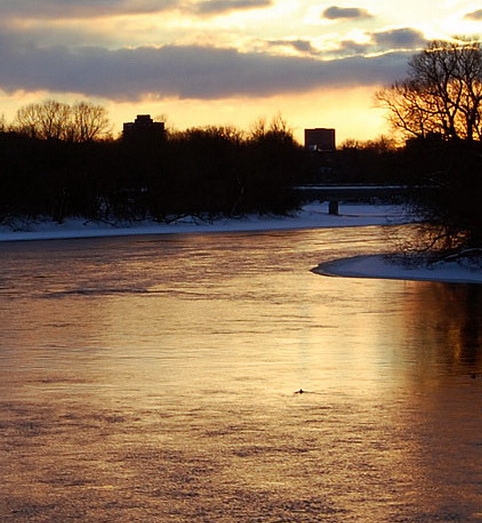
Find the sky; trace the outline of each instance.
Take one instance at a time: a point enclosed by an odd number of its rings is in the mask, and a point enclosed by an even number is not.
[[[434,38],[447,39],[454,35],[480,35],[482,31],[482,10],[480,0],[410,0],[387,2],[376,0],[36,0],[0,0],[0,113],[10,123],[21,106],[51,98],[68,103],[85,100],[102,105],[108,110],[114,135],[119,134],[125,121],[133,121],[137,114],[150,114],[175,129],[213,125],[232,125],[248,131],[257,120],[282,117],[302,144],[304,128],[335,127],[338,144],[347,139],[366,140],[390,134],[384,111],[375,104],[374,95],[378,88],[405,77],[408,58]]]

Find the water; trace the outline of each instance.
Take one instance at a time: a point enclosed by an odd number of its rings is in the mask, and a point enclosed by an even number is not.
[[[182,235],[1,244],[0,249],[0,465],[1,469],[0,516],[1,523],[132,522],[467,522],[482,522],[482,378],[472,374],[482,373],[482,286],[321,277],[309,269],[333,257],[383,251],[387,237],[380,227],[365,228],[247,234]],[[293,394],[302,387],[306,394]]]

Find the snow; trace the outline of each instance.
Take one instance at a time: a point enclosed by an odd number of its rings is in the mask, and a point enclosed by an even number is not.
[[[340,276],[356,278],[368,278],[425,281],[441,281],[451,283],[482,283],[482,268],[459,262],[439,262],[426,266],[409,266],[383,255],[365,255],[336,260],[321,264],[312,271],[316,273],[327,276]]]
[[[209,221],[193,217],[186,217],[166,223],[160,223],[149,221],[108,224],[104,222],[94,222],[83,219],[69,219],[60,224],[46,220],[41,220],[24,222],[19,221],[9,226],[0,226],[0,241],[41,240],[155,234],[226,232],[301,229],[379,225],[406,223],[407,217],[402,207],[394,205],[341,205],[339,216],[328,214],[328,204],[311,203],[289,216],[250,216],[239,218],[222,218]]]
[[[305,206],[299,211],[290,216],[250,216],[237,219],[223,218],[211,221],[206,221],[193,217],[187,217],[167,223],[159,223],[146,221],[110,224],[71,219],[59,224],[46,220],[22,222],[0,227],[0,242],[15,241],[84,238],[133,235],[226,232],[236,232],[366,226],[373,225],[386,225],[407,223],[409,219],[401,206],[392,205],[340,204],[339,215],[329,215],[327,204],[312,203]],[[415,267],[395,262],[382,254],[359,256],[331,261],[320,265],[312,271],[327,276],[343,276],[343,277],[439,281],[459,283],[482,283],[482,269],[459,262],[440,262],[429,266]]]

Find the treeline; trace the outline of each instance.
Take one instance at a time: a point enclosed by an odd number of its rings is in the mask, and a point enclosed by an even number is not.
[[[482,82],[475,84],[481,95],[473,103],[472,111],[456,107],[473,116],[468,128],[461,126],[466,121],[458,114],[433,113],[430,109],[436,101],[433,88],[424,90],[413,79],[384,90],[383,96],[392,109],[395,127],[404,129],[405,144],[402,148],[387,138],[366,142],[346,141],[338,151],[315,153],[306,150],[294,140],[293,134],[281,117],[275,118],[268,124],[260,119],[247,134],[232,127],[193,128],[180,132],[169,131],[150,137],[143,133],[135,139],[112,139],[106,109],[84,102],[71,106],[53,101],[30,105],[19,110],[12,125],[0,117],[0,224],[14,223],[18,218],[33,219],[44,217],[60,222],[70,217],[110,221],[152,219],[166,222],[188,214],[208,219],[224,216],[241,216],[251,212],[284,214],[301,206],[303,193],[292,188],[307,183],[394,184],[411,186],[410,207],[421,223],[414,247],[420,251],[440,255],[452,254],[463,250],[482,253],[482,141],[477,137],[482,136]],[[422,55],[431,65],[437,56],[444,68],[435,61],[435,71],[445,71],[453,56],[470,64],[478,63],[482,74],[482,50],[478,46],[444,47],[439,44]],[[444,87],[458,82],[450,77],[440,84],[441,100]],[[412,118],[415,110],[425,110],[424,118]],[[450,116],[453,123],[444,134],[444,124]],[[475,50],[479,61],[472,60]],[[422,69],[422,80],[428,74]],[[427,133],[429,118],[433,120]]]
[[[299,204],[291,187],[304,179],[305,153],[279,118],[268,125],[260,122],[248,136],[230,127],[197,128],[181,132],[168,133],[160,140],[151,141],[103,140],[73,140],[40,136],[18,131],[5,131],[0,134],[0,221],[6,223],[13,218],[21,216],[27,218],[48,217],[59,222],[68,217],[82,217],[93,220],[136,220],[149,218],[161,221],[184,215],[197,215],[206,217],[242,215],[246,213],[285,213]]]
[[[334,155],[326,155],[321,168],[321,172],[325,180],[335,183],[348,184],[374,184],[378,185],[391,184],[398,185],[406,183],[407,173],[403,167],[404,161],[404,148],[397,146],[396,141],[386,136],[382,136],[377,139],[362,142],[352,139],[344,141]]]

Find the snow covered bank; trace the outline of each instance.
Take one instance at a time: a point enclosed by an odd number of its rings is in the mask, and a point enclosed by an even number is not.
[[[437,281],[453,283],[475,283],[482,284],[482,269],[459,262],[439,262],[429,266],[413,267],[397,263],[382,255],[363,255],[324,263],[313,269],[315,273],[327,276],[338,276],[360,278],[395,279],[402,280]]]
[[[358,205],[340,205],[340,215],[336,216],[328,214],[328,204],[310,203],[291,216],[249,216],[237,219],[232,218],[228,219],[223,218],[212,221],[204,221],[197,218],[188,217],[167,223],[145,222],[108,224],[101,222],[90,222],[82,219],[68,220],[61,224],[48,221],[17,222],[9,226],[0,226],[0,241],[40,240],[137,235],[156,234],[224,232],[276,230],[382,225],[406,223],[408,218],[400,206]]]
[[[306,229],[401,224],[410,222],[402,207],[398,206],[355,204],[340,204],[339,216],[329,215],[327,204],[312,203],[305,206],[298,212],[290,216],[249,216],[237,219],[220,219],[209,222],[190,217],[177,220],[168,224],[151,222],[106,224],[101,222],[88,222],[84,220],[67,220],[61,225],[48,221],[18,222],[12,227],[0,226],[0,242],[12,241],[84,238],[134,235],[227,232],[241,232],[275,230]],[[392,263],[382,255],[369,255],[337,260],[322,264],[312,271],[319,274],[332,276],[416,280],[474,283],[482,283],[482,270],[455,262],[435,264],[429,267],[414,268]]]

